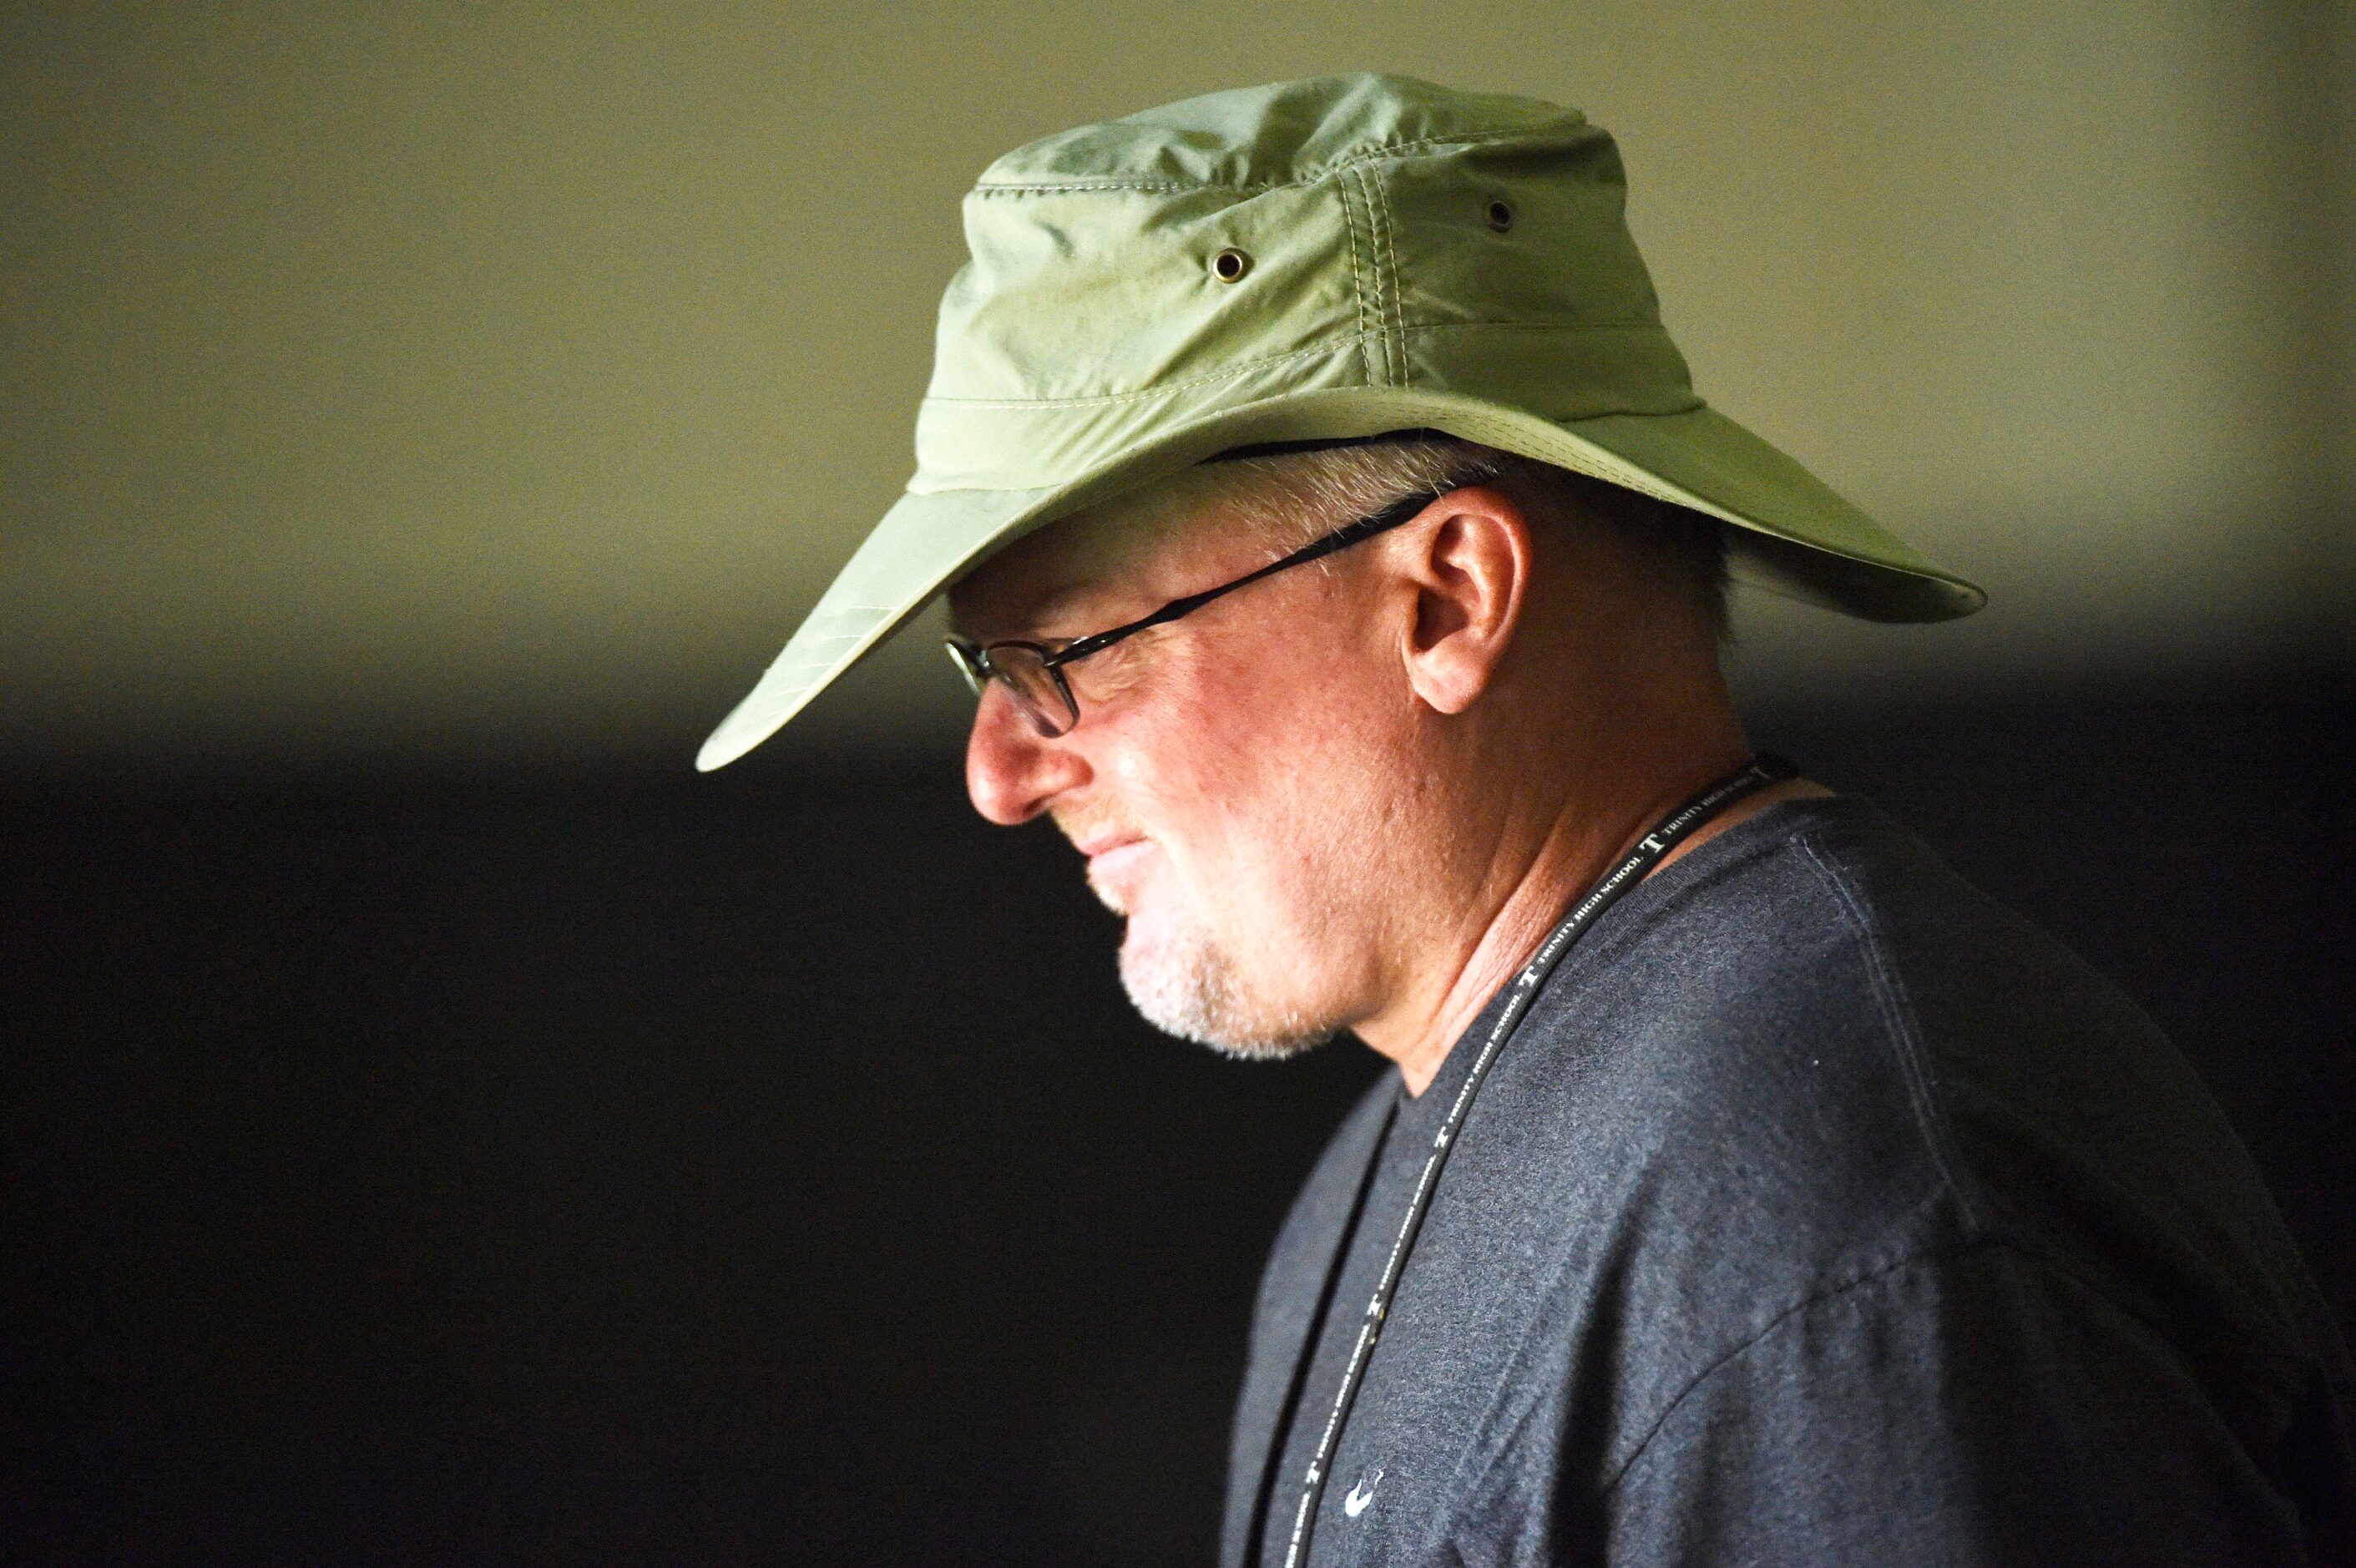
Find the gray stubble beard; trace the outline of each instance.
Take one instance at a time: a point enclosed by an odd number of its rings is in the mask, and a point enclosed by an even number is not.
[[[1253,1006],[1232,959],[1199,929],[1189,929],[1180,944],[1168,945],[1151,961],[1123,941],[1119,970],[1125,993],[1141,1015],[1156,1029],[1240,1060],[1277,1060],[1298,1056],[1333,1037],[1338,1029],[1318,1025],[1291,1008],[1269,1011]],[[1118,914],[1126,914],[1108,898],[1102,900]]]

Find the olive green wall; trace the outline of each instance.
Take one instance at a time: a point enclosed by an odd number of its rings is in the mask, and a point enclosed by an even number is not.
[[[1575,102],[1622,139],[1636,229],[1702,391],[1996,596],[1975,623],[1887,631],[1768,605],[1745,609],[1744,682],[1825,694],[2124,675],[2244,671],[2346,647],[2356,386],[2350,163],[2356,59],[2345,8],[2294,5],[1472,3],[1111,4],[297,6],[9,7],[0,45],[0,749],[33,753],[570,753],[691,746],[745,687],[903,478],[937,295],[960,257],[957,197],[997,152],[1066,125],[1218,87],[1335,70],[1380,68]],[[911,639],[844,682],[783,746],[787,759],[841,747],[945,745],[958,699],[934,652]]]

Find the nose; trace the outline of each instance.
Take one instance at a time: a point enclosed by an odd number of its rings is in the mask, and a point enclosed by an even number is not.
[[[980,814],[995,824],[1016,825],[1040,814],[1057,795],[1087,780],[1087,763],[1060,739],[1043,737],[1009,694],[994,682],[985,686],[974,716],[966,756],[966,778],[969,797]]]

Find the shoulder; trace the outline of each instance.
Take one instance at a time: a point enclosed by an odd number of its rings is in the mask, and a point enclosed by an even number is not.
[[[1959,877],[1918,839],[1867,803],[1839,799],[1776,807],[1710,843],[1631,896],[1540,995],[1504,1106],[1577,1182],[1603,1185],[1561,1218],[1615,1235],[1643,1310],[1681,1312],[1697,1326],[1697,1353],[1742,1341],[1783,1313],[1922,1257],[1993,1244],[2071,1277],[2241,1378],[2280,1384],[2288,1346],[2315,1343],[2312,1288],[2246,1153],[2186,1062],[2135,1004],[2065,948]]]
[[[2100,1292],[2000,1241],[1919,1255],[1797,1304],[1678,1389],[1602,1477],[1616,1543],[1637,1559],[1905,1563],[1971,1561],[2304,1562],[2303,1536],[2329,1520],[2333,1504],[2320,1498],[2302,1520],[2300,1499],[2278,1490],[2279,1454],[2301,1441],[2282,1424],[2228,1420],[2175,1348]]]
[[[1751,1175],[1825,1197],[1942,1199],[1969,1235],[2038,1230],[2049,1220],[2033,1199],[2062,1166],[2100,1165],[2147,1198],[2190,1201],[2196,1188],[2228,1188],[2233,1200],[2266,1208],[2239,1143],[2189,1065],[2138,1008],[2076,955],[1956,875],[1914,835],[1861,800],[1790,802],[1743,824],[1639,889],[1568,959],[1537,1000],[1517,1047],[1518,1093],[1539,1098],[1575,1088],[1590,1126],[1643,1133],[1697,1176],[1731,1157],[1752,1164]]]
[[[2080,957],[1957,875],[1919,840],[1861,801],[1794,838],[1855,933],[1884,1023],[1921,1110],[1925,1139],[1977,1234],[2038,1258],[2195,1347],[2224,1331],[2243,1347],[2314,1337],[2314,1289],[2247,1150],[2190,1063],[2140,1008]]]
[[[1838,802],[1792,802],[1768,811],[1712,841],[1630,893],[1566,958],[1543,988],[1479,1097],[1462,1157],[1474,1160],[1484,1144],[1531,1181],[1533,1203],[1587,1233],[1608,1230],[1647,1273],[1712,1303],[1789,1296],[1880,1267],[1909,1248],[1967,1239],[1976,1216],[1966,1186],[1955,1181],[1892,956],[1818,832],[1851,814]]]

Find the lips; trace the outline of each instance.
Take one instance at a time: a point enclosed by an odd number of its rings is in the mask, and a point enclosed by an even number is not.
[[[1151,840],[1141,837],[1108,838],[1091,844],[1079,846],[1087,862],[1088,875],[1092,880],[1098,880],[1114,874],[1133,864],[1152,847]]]
[[[1073,836],[1075,846],[1087,859],[1087,883],[1098,900],[1116,913],[1126,916],[1131,912],[1130,888],[1144,859],[1154,847],[1151,839],[1122,829]]]
[[[1133,828],[1112,822],[1093,824],[1076,820],[1072,815],[1057,814],[1055,820],[1058,828],[1083,856],[1092,861],[1098,855],[1143,840],[1145,835]]]

